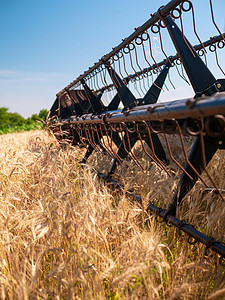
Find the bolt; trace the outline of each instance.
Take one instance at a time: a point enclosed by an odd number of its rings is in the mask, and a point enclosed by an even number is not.
[[[193,105],[195,101],[193,100],[195,99],[189,99],[186,101],[186,105],[188,108],[192,108]]]
[[[219,89],[221,88],[221,84],[219,82],[217,85],[218,90]]]
[[[222,145],[223,143],[220,139],[218,142],[219,145]]]

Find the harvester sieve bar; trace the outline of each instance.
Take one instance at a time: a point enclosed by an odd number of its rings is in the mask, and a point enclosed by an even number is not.
[[[218,114],[225,115],[225,93],[220,93],[212,97],[201,99],[197,101],[194,98],[160,103],[151,105],[143,106],[138,109],[134,109],[127,112],[118,111],[102,113],[101,115],[86,114],[81,117],[73,117],[63,120],[55,122],[63,123],[68,122],[74,124],[84,124],[111,123],[132,122],[158,120],[170,119],[174,118],[177,119],[194,118],[205,117]]]

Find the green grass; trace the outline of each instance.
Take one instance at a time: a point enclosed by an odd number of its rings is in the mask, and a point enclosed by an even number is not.
[[[2,129],[0,129],[0,135],[6,134],[9,133],[19,132],[23,131],[27,131],[39,129],[42,129],[42,125],[41,124],[37,122],[34,122],[30,124],[24,124],[19,126],[19,125],[12,126],[8,126]]]

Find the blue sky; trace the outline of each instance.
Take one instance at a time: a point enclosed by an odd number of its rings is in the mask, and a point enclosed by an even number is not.
[[[0,55],[0,106],[7,106],[11,112],[18,112],[26,117],[38,112],[43,108],[50,109],[56,93],[86,70],[113,47],[120,43],[122,38],[131,34],[136,26],[140,26],[150,17],[150,13],[156,11],[160,5],[164,5],[169,1],[125,0],[106,1],[100,0],[93,1],[89,0],[78,1],[72,0],[0,0],[0,36],[1,40]],[[209,35],[218,34],[207,20],[209,16],[209,0],[192,0],[198,12],[198,31],[204,41]],[[216,18],[221,30],[224,30],[225,0],[213,0]],[[182,97],[181,92],[178,97]],[[187,34],[189,29],[187,25]]]

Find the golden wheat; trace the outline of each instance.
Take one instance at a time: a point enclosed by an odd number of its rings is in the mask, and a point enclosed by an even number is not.
[[[222,299],[225,294],[225,278],[224,267],[218,264],[218,257],[211,253],[205,259],[202,245],[189,245],[184,237],[180,237],[175,229],[156,223],[154,218],[145,214],[142,207],[130,202],[124,194],[119,194],[109,190],[91,171],[91,167],[97,166],[103,169],[106,163],[105,157],[102,164],[98,154],[93,155],[89,167],[81,167],[79,163],[83,151],[69,146],[62,148],[51,135],[43,131],[34,131],[0,136],[0,298],[5,299],[203,299],[208,297],[212,299]],[[180,216],[185,217],[195,225],[200,224],[207,234],[212,234],[217,238],[224,240],[224,225],[225,213],[219,200],[215,201],[212,195],[202,195],[200,187],[196,187],[195,192],[188,196],[185,202],[188,209],[179,211]],[[143,194],[151,200],[164,199],[166,204],[171,198],[169,186],[173,185],[165,175],[152,168],[150,173],[145,176],[135,176],[137,169],[132,173],[132,165],[128,172],[124,163],[115,176],[130,177],[129,187],[135,183],[137,192],[142,186]],[[224,168],[216,171],[223,172]]]

